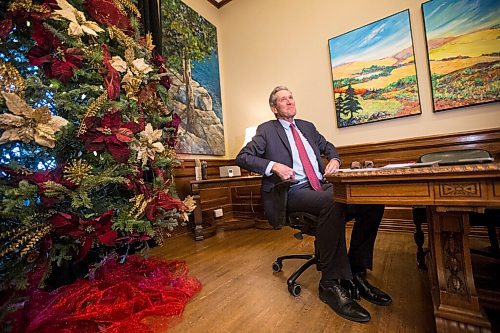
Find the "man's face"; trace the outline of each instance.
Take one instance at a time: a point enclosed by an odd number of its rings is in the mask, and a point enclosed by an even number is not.
[[[291,92],[287,90],[282,90],[276,93],[276,106],[272,108],[272,112],[279,118],[289,121],[292,121],[296,113],[295,100],[294,102],[293,96]]]

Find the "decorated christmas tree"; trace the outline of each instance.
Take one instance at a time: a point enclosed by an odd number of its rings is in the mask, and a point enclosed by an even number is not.
[[[66,262],[75,263],[89,261],[97,263],[114,258],[123,262],[130,248],[142,244],[143,249],[152,241],[161,245],[164,233],[186,220],[195,205],[189,196],[182,202],[176,195],[170,169],[178,163],[174,149],[179,119],[169,110],[167,93],[170,83],[162,57],[158,53],[150,35],[141,33],[140,12],[131,0],[12,0],[0,5],[0,230],[0,290],[8,290],[41,287],[53,269]]]

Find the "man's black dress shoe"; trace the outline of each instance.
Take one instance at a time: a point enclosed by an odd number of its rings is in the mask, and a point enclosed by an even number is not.
[[[391,297],[387,294],[379,289],[371,285],[366,279],[366,273],[358,273],[354,274],[353,280],[359,291],[361,297],[365,298],[368,301],[377,305],[381,305],[385,306],[390,304],[392,301]]]
[[[345,289],[341,286],[339,282],[328,282],[328,285],[319,284],[319,298],[328,305],[339,315],[344,318],[357,322],[368,322],[371,318],[369,312],[359,305],[356,301],[349,297],[349,296]]]
[[[361,299],[360,295],[359,290],[353,280],[340,280],[340,284],[346,291],[349,297],[357,301],[359,301]]]

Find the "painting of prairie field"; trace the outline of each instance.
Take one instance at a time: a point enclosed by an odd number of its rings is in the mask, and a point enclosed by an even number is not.
[[[408,9],[370,24],[330,39],[329,45],[337,123],[339,128],[418,114],[421,113],[417,83],[416,70]]]
[[[434,0],[422,4],[426,34],[429,62],[432,85],[434,110],[439,111],[479,104],[500,101],[500,0]]]

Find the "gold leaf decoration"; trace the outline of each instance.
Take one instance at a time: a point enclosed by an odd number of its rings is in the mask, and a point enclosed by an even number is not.
[[[32,0],[15,0],[17,1],[12,1],[10,2],[8,7],[8,11],[14,12],[15,11],[19,11],[31,13],[48,14],[50,13],[50,9],[48,7],[41,5],[37,4],[33,4]]]
[[[135,196],[128,201],[135,203],[134,204],[129,213],[130,216],[132,216],[137,219],[141,217],[143,215],[144,211],[147,206],[152,200],[154,198],[146,199],[144,195],[145,194],[140,194],[136,196]]]
[[[22,97],[26,88],[26,83],[24,79],[20,74],[15,67],[8,63],[6,63],[0,60],[0,91],[15,93]]]
[[[151,52],[155,47],[155,46],[153,42],[152,34],[151,33],[147,33],[146,35],[145,42],[145,47]]]
[[[141,15],[137,7],[129,0],[114,0],[115,5],[116,5],[121,12],[126,15],[127,14],[125,10],[125,8],[131,11],[136,16],[140,19]]]
[[[107,91],[105,90],[99,97],[90,104],[84,117],[81,122],[79,129],[77,133],[77,136],[81,136],[85,133],[87,129],[85,123],[85,119],[89,117],[94,116],[96,115],[98,110],[100,109],[107,99]]]

